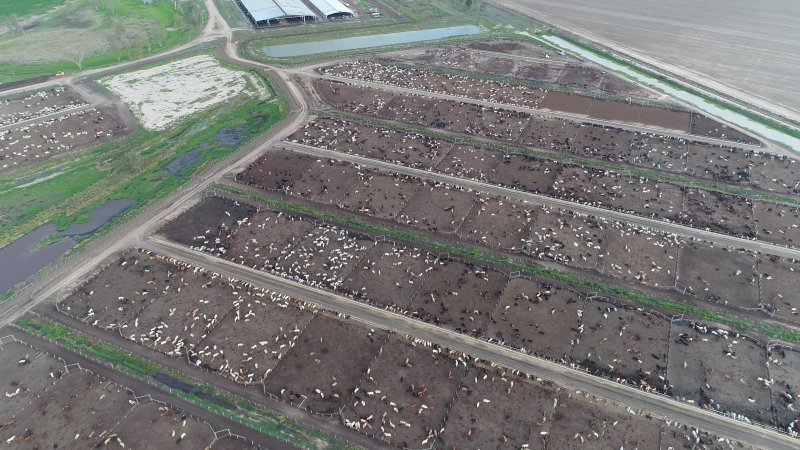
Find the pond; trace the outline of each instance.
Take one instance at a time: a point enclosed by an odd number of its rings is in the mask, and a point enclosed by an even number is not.
[[[577,46],[559,37],[551,35],[544,35],[543,39],[557,46],[614,71],[622,73],[642,83],[653,86],[669,95],[681,100],[707,113],[760,135],[773,141],[781,143],[796,151],[800,152],[800,140],[775,129],[753,120],[741,114],[710,102],[703,98],[686,91],[670,86],[655,78],[641,74],[600,55],[594,53]]]
[[[73,236],[83,236],[93,232],[129,208],[133,204],[131,199],[110,200],[88,212],[89,221],[81,224],[73,223],[66,231],[57,231],[54,225],[48,223],[23,236],[4,247],[0,249],[0,296],[16,285],[24,281],[52,262],[63,256],[66,252],[76,244]],[[55,237],[62,237],[59,241],[46,243]]]
[[[441,39],[455,36],[472,35],[483,33],[483,29],[474,25],[463,25],[450,27],[392,33],[353,37],[347,38],[268,46],[261,50],[269,57],[288,57],[373,47],[402,44],[423,41]]]

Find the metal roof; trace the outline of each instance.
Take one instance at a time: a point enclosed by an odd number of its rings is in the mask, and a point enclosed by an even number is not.
[[[351,10],[338,0],[309,0],[315,7],[327,17],[336,14],[348,14],[353,15],[352,10]]]
[[[314,13],[304,4],[299,0],[239,0],[242,5],[256,22],[280,19],[281,18],[310,17],[316,17]]]

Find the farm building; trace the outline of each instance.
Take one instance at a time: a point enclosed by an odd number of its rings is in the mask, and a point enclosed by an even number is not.
[[[312,5],[325,17],[329,19],[350,16],[354,13],[346,6],[338,0],[309,0]]]
[[[302,20],[303,22],[316,19],[316,15],[303,3],[299,0],[236,0],[239,5],[247,17],[257,26],[270,25],[271,22],[282,20]]]

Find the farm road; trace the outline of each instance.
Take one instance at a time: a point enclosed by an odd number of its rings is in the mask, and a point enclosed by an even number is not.
[[[302,70],[296,70],[296,72],[306,76],[328,80],[357,84],[392,92],[422,96],[426,97],[478,105],[485,107],[514,111],[534,115],[541,115],[573,121],[583,122],[603,126],[618,128],[629,131],[657,134],[674,138],[705,143],[712,145],[721,145],[749,150],[764,151],[769,149],[758,145],[748,144],[684,133],[669,129],[646,126],[631,125],[626,123],[597,119],[585,116],[555,111],[513,105],[441,93],[435,93],[417,89],[403,87],[336,76],[318,74],[312,71]]]
[[[282,142],[281,146],[300,153],[318,157],[342,160],[364,166],[417,177],[431,181],[460,186],[493,195],[508,197],[533,204],[565,209],[605,219],[618,221],[712,243],[735,248],[743,248],[750,251],[794,259],[800,259],[800,250],[756,240],[752,240],[731,235],[727,235],[678,224],[588,205],[499,186],[483,182],[405,166],[356,155],[289,142]]]
[[[587,392],[656,416],[689,425],[761,448],[780,449],[795,449],[798,441],[784,435],[707,411],[692,405],[616,383],[542,359],[492,344],[396,313],[388,311],[347,298],[221,259],[157,238],[151,238],[139,243],[142,248],[198,266],[211,270],[226,276],[318,305],[322,308],[346,315],[368,326],[405,334],[517,370],[550,380],[568,389]]]

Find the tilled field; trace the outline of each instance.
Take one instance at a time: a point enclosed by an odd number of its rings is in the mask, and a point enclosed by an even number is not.
[[[3,378],[16,388],[0,398],[0,408],[7,416],[3,417],[0,437],[6,448],[22,448],[26,449],[57,448],[85,449],[96,448],[123,448],[144,449],[149,448],[216,449],[241,449],[250,448],[245,442],[232,437],[218,439],[214,431],[207,423],[160,402],[137,396],[133,391],[96,375],[73,364],[69,365],[25,344],[6,337],[0,349],[0,358],[4,361]]]

